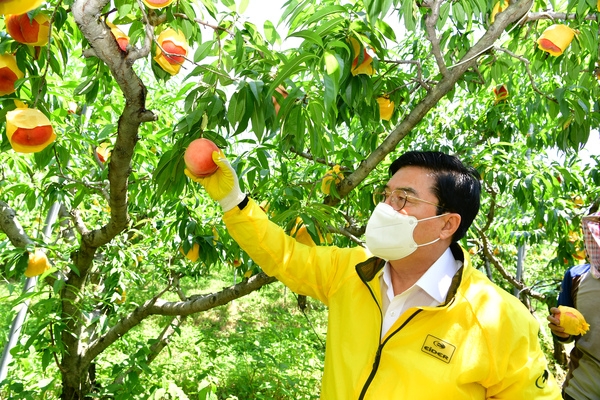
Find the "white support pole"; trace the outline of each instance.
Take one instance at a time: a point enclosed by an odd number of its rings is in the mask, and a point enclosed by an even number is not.
[[[13,321],[9,334],[7,343],[3,351],[0,361],[0,382],[5,381],[8,371],[8,366],[12,360],[12,356],[11,351],[15,346],[19,339],[22,327],[25,321],[30,301],[27,297],[18,307],[17,315]],[[48,241],[53,226],[57,218],[60,207],[60,203],[56,202],[51,207],[48,213],[42,233],[42,237],[44,241]],[[27,278],[24,286],[23,293],[27,293],[33,290],[37,284],[38,276]]]

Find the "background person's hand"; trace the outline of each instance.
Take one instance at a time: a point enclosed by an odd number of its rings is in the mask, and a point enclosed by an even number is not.
[[[558,337],[564,338],[568,338],[570,335],[564,332],[564,327],[559,326],[560,322],[559,315],[560,315],[560,311],[557,307],[553,307],[549,310],[551,314],[546,318],[549,322],[548,326],[554,335]]]
[[[205,177],[196,177],[186,168],[184,174],[194,181],[200,183],[205,189],[211,198],[219,202],[224,212],[227,212],[239,204],[245,197],[240,189],[237,175],[222,151],[222,150],[212,152],[212,159],[219,167],[212,175]]]

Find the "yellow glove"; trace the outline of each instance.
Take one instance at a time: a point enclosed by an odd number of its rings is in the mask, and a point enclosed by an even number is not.
[[[222,151],[222,150],[212,152],[212,158],[218,168],[213,174],[207,177],[197,177],[190,172],[186,167],[184,174],[194,181],[200,183],[205,189],[211,198],[219,202],[224,212],[231,210],[241,202],[245,198],[245,194],[241,192],[237,175]]]

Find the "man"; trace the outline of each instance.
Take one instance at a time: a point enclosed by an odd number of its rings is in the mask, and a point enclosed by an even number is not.
[[[548,318],[551,331],[561,342],[568,343],[576,341],[570,354],[567,374],[563,387],[563,398],[567,400],[577,400],[600,399],[600,312],[598,308],[598,299],[600,299],[600,212],[595,212],[581,219],[584,235],[584,242],[589,263],[572,267],[565,273],[557,304],[576,308],[584,317],[590,326],[590,330],[586,334],[577,336],[566,334],[563,328],[559,326],[560,312],[558,308],[551,308],[551,314]]]
[[[215,152],[212,159],[220,166],[215,174],[207,178],[192,178],[202,184],[212,198],[219,201],[224,211],[224,221],[231,235],[265,272],[276,277],[297,293],[312,296],[330,307],[324,373],[320,398],[333,400],[354,399],[560,399],[560,392],[553,378],[546,370],[546,362],[537,339],[539,325],[517,299],[490,283],[486,277],[471,266],[467,255],[456,242],[466,233],[479,208],[480,184],[474,170],[465,168],[457,158],[436,152],[408,152],[390,166],[390,177],[384,191],[375,197],[385,201],[377,205],[367,225],[366,240],[367,248],[310,247],[299,243],[270,221],[257,204],[241,193],[235,173],[221,152]]]

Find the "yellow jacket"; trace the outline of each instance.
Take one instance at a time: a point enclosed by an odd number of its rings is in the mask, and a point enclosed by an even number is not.
[[[250,200],[242,210],[237,207],[225,213],[224,220],[231,235],[250,256],[266,273],[276,277],[294,291],[320,300],[329,307],[325,367],[320,398],[333,400],[356,399],[433,399],[505,399],[510,400],[561,399],[560,391],[553,377],[546,369],[546,361],[538,342],[539,325],[519,300],[491,283],[488,278],[470,265],[470,261],[458,245],[452,245],[454,258],[467,261],[454,278],[446,303],[436,307],[421,307],[408,309],[381,340],[382,313],[379,275],[385,262],[369,255],[364,248],[310,247],[299,243],[271,221],[254,201]]]

